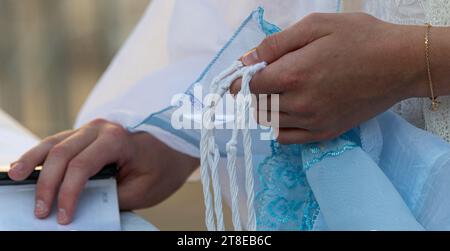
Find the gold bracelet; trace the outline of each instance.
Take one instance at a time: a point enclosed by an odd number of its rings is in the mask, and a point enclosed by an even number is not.
[[[434,92],[432,77],[431,70],[431,31],[432,25],[428,23],[426,24],[425,43],[425,49],[426,65],[429,84],[430,90],[431,107],[430,108],[431,111],[437,111],[439,106],[439,101],[437,101],[437,97],[435,97]]]

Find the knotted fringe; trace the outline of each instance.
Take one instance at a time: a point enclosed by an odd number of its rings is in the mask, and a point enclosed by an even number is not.
[[[238,94],[245,98],[237,98],[233,127],[232,136],[226,146],[227,156],[227,168],[230,182],[232,217],[234,228],[237,231],[242,230],[241,218],[239,208],[239,194],[237,180],[236,166],[238,137],[240,128],[242,128],[245,168],[245,178],[246,182],[245,186],[247,197],[248,221],[246,225],[246,229],[252,231],[256,230],[256,217],[254,205],[254,185],[252,155],[252,141],[249,129],[249,123],[250,109],[252,100],[250,91],[249,84],[254,74],[266,67],[265,62],[250,66],[244,66],[241,61],[236,61],[229,68],[225,70],[216,77],[211,84],[210,89],[210,95],[206,95],[205,105],[202,114],[202,123],[200,147],[201,157],[201,179],[203,186],[205,209],[205,220],[208,231],[221,231],[225,230],[223,220],[222,199],[218,166],[220,158],[219,149],[215,142],[214,133],[214,117],[216,107],[220,100],[230,88],[231,84],[238,78],[242,78],[242,83],[241,90]],[[211,193],[211,180],[214,199]]]

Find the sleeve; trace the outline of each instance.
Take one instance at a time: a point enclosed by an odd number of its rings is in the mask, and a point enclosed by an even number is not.
[[[119,124],[126,128],[132,127],[150,115],[169,106],[172,99],[176,94],[184,93],[193,82],[214,55],[227,40],[241,20],[240,15],[244,16],[248,14],[247,8],[236,13],[231,17],[225,14],[224,6],[231,5],[225,1],[220,1],[213,3],[200,0],[187,1],[167,0],[153,0],[133,32],[112,62],[94,89],[81,110],[75,124],[75,129],[96,118],[102,118]],[[171,147],[190,155],[197,156],[194,150],[186,152],[183,144],[175,143],[174,136],[168,137],[162,129],[155,128],[147,131]]]
[[[174,1],[170,0],[154,0],[148,7],[140,21],[134,30],[99,81],[83,106],[76,120],[75,127],[79,127],[85,123],[100,116],[104,116],[109,104],[114,103],[118,97],[147,75],[168,64],[167,41],[167,37],[171,15],[173,8]]]
[[[184,93],[200,74],[203,69],[230,38],[245,17],[260,5],[267,9],[269,19],[286,26],[293,23],[308,13],[318,9],[331,11],[335,9],[335,3],[325,0],[313,4],[309,1],[290,0],[280,5],[272,1],[250,0],[244,3],[239,0],[219,0],[215,1],[193,0],[189,1],[181,0],[154,0],[147,10],[132,34],[111,64],[96,86],[80,112],[75,125],[76,128],[96,118],[103,118],[118,123],[127,128],[132,127],[153,113],[157,112],[169,106],[174,95]],[[168,138],[162,137],[162,130],[150,130],[149,132],[170,146],[176,136]],[[183,152],[185,144],[177,144],[174,148]],[[190,155],[196,155],[191,150]]]

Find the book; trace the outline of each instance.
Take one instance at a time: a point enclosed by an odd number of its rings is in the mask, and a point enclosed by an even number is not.
[[[35,188],[36,184],[18,185],[0,185],[0,231],[121,231],[120,216],[118,206],[116,183],[115,178],[89,180],[80,198],[72,223],[68,225],[59,225],[56,218],[57,210],[54,206],[49,217],[45,219],[39,219],[34,216]]]
[[[6,173],[9,168],[9,164],[17,159],[22,154],[38,143],[39,139],[32,134],[7,115],[0,111],[0,202],[0,231],[89,231],[93,230],[98,231],[116,231],[121,230],[121,225],[119,208],[117,194],[117,188],[116,181],[114,177],[115,171],[115,166],[109,166],[89,181],[80,197],[72,223],[68,225],[59,225],[56,220],[57,210],[54,206],[49,217],[43,220],[38,219],[34,216],[35,190],[35,184],[40,171],[35,171],[25,182],[14,182],[10,180]]]

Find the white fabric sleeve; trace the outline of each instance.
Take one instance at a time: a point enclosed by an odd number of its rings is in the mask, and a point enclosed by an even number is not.
[[[149,6],[138,24],[124,45],[115,57],[112,62],[95,87],[79,113],[75,125],[76,129],[77,128],[93,119],[97,118],[96,113],[101,113],[103,112],[99,107],[107,103],[113,102],[116,97],[129,89],[132,85],[141,80],[147,75],[168,64],[167,41],[167,37],[174,1],[172,0],[153,0]]]
[[[336,8],[334,1],[324,0],[311,1],[307,0],[285,0],[282,4],[263,0],[251,0],[243,2],[239,0],[217,0],[213,1],[197,0],[154,0],[146,11],[143,17],[96,86],[80,112],[75,125],[76,128],[96,118],[103,118],[120,124],[125,127],[131,127],[151,114],[169,106],[173,95],[185,92],[207,64],[227,41],[249,13],[261,5],[266,9],[267,19],[278,24],[283,28],[294,23],[312,11],[332,11]],[[162,141],[182,152],[189,146],[182,144],[172,144],[173,138],[163,137],[153,130],[149,133],[166,140]]]

